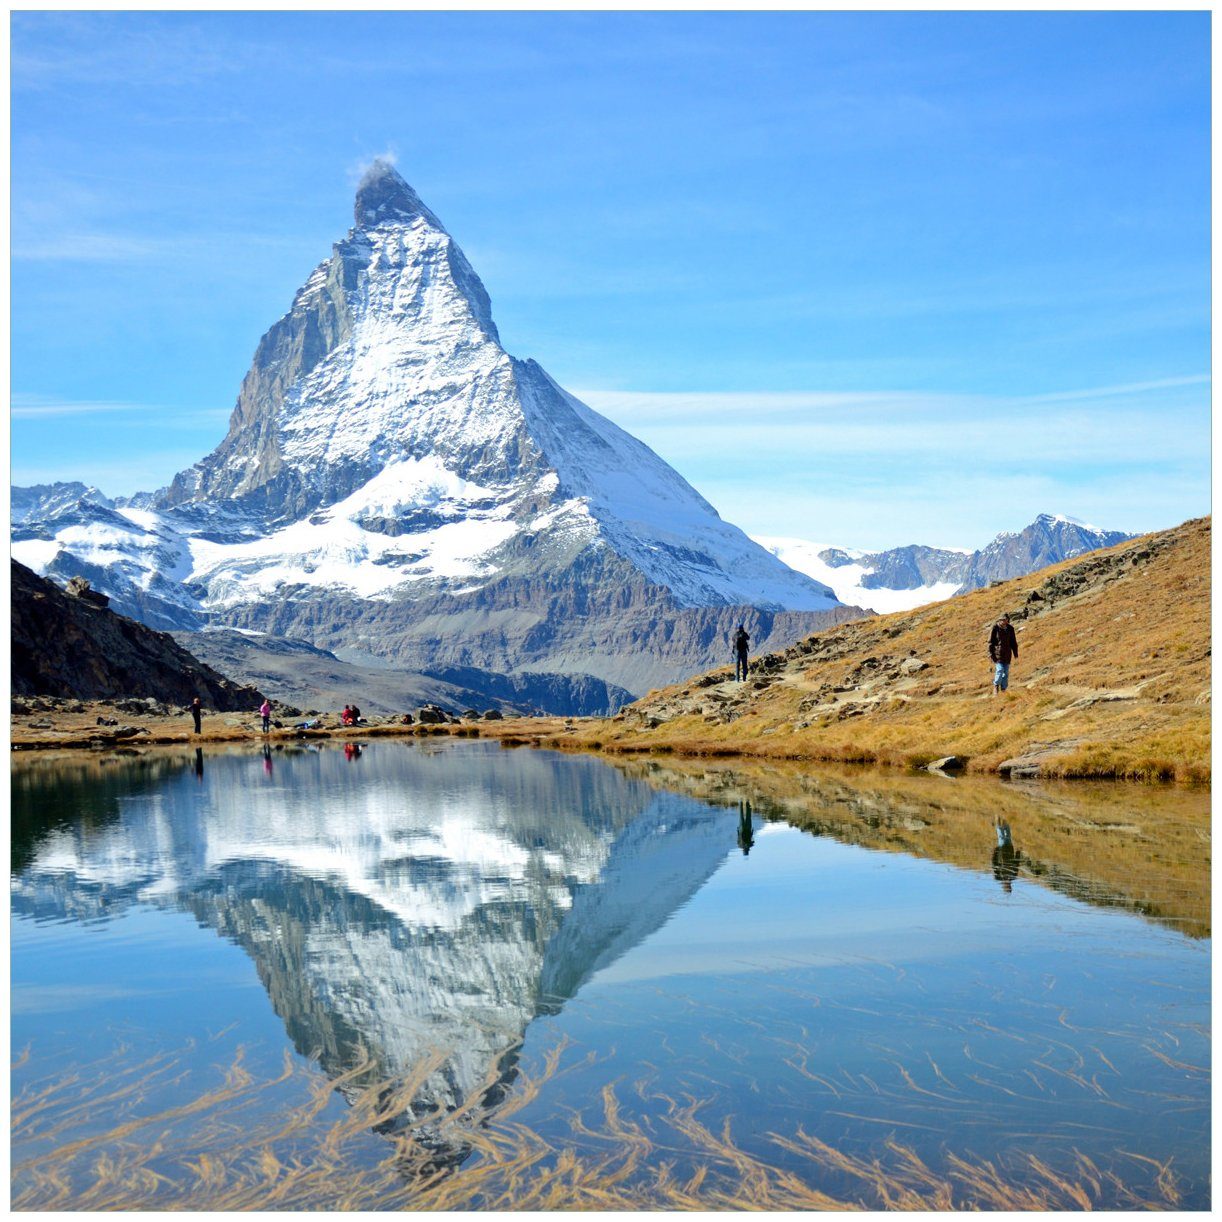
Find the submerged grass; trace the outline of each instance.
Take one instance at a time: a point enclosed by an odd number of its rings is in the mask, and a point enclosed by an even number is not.
[[[373,1063],[364,1061],[336,1080],[287,1055],[279,1072],[259,1077],[247,1069],[240,1049],[206,1089],[190,1088],[184,1053],[132,1058],[127,1049],[95,1065],[73,1067],[22,1087],[12,1104],[12,1208],[16,1210],[634,1210],[874,1210],[1178,1208],[1182,1191],[1172,1165],[1136,1154],[1122,1156],[1134,1172],[1131,1183],[1078,1152],[1067,1155],[1068,1168],[1055,1169],[1035,1153],[1015,1153],[1005,1164],[948,1153],[940,1170],[894,1136],[867,1156],[837,1149],[804,1129],[765,1135],[776,1162],[739,1145],[730,1119],[705,1122],[706,1101],[655,1093],[645,1079],[630,1088],[649,1104],[651,1120],[641,1123],[623,1109],[615,1083],[604,1085],[588,1111],[574,1114],[565,1140],[547,1140],[521,1121],[520,1114],[560,1070],[563,1046],[552,1051],[538,1077],[520,1076],[511,1098],[492,1109],[475,1102],[399,1124],[440,1060],[423,1063],[410,1079],[362,1085]],[[156,1104],[169,1087],[181,1101]]]

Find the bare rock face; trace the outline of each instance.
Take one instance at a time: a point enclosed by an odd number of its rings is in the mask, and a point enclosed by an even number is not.
[[[206,707],[219,710],[251,710],[264,698],[255,688],[238,686],[198,661],[168,636],[113,612],[90,599],[72,596],[15,561],[11,561],[12,693],[17,696],[35,695],[97,699],[152,697],[159,701],[185,705],[198,694]]]
[[[80,598],[96,606],[105,607],[109,604],[108,596],[92,589],[89,581],[83,577],[77,576],[70,579],[66,587],[67,593],[75,597]]]

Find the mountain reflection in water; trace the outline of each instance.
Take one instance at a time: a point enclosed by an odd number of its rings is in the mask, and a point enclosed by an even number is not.
[[[471,744],[462,749],[377,743],[359,754],[332,749],[278,753],[272,771],[261,756],[209,756],[203,787],[194,757],[145,756],[20,769],[14,778],[13,911],[37,920],[102,920],[138,903],[182,909],[246,950],[297,1051],[335,1076],[368,1065],[350,1087],[404,1077],[433,1054],[443,1057],[398,1123],[495,1099],[514,1075],[515,1052],[532,1017],[557,1010],[590,977],[655,931],[703,885],[737,843],[739,812],[719,811],[621,776],[594,759],[572,760],[561,770],[544,754]]]
[[[543,1110],[580,1106],[607,1073],[627,1075],[661,1049],[677,1095],[735,1071],[722,1057],[701,1064],[695,1045],[747,1026],[769,1037],[741,1046],[743,1083],[722,1084],[726,1107],[757,1108],[759,1129],[795,1115],[803,1124],[868,1125],[852,1092],[884,1081],[889,1065],[934,1053],[963,1091],[947,1102],[932,1080],[910,1098],[893,1090],[884,1121],[934,1136],[960,1116],[957,1137],[970,1143],[978,1132],[1031,1135],[1040,1122],[1055,1148],[1112,1124],[1128,1150],[1119,1095],[1129,1090],[1169,1152],[1200,1162],[1200,1080],[1179,1090],[1181,1023],[1207,1015],[1208,997],[1193,973],[1210,928],[1208,793],[1140,786],[1034,785],[780,764],[601,759],[466,743],[424,742],[233,752],[16,758],[13,771],[12,906],[18,917],[80,929],[143,910],[186,913],[246,952],[293,1046],[349,1091],[410,1080],[409,1101],[384,1128],[412,1131],[440,1165],[463,1162],[468,1109],[486,1111],[555,1038],[573,1032],[608,1061],[555,1084]],[[1116,1065],[1112,1099],[1083,1078],[1082,1097],[1027,1098],[1008,1044],[1061,1048],[1062,1020],[1082,1023]],[[1047,1015],[1033,1001],[1051,944],[1066,985]],[[834,1073],[826,1098],[808,1073],[789,1083],[777,1073],[775,1040],[785,1046],[779,1063]],[[978,1040],[1005,1040],[993,1068],[979,1079]],[[891,988],[878,953],[894,954],[913,986]],[[63,964],[85,944],[64,936],[52,982],[72,977]],[[1027,901],[1048,891],[1064,895],[1042,916]],[[680,978],[675,994],[650,992],[653,980]],[[1061,1067],[1043,1051],[1032,1062],[1043,1076]]]

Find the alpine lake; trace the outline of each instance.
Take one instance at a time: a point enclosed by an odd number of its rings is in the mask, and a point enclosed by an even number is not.
[[[17,1209],[1077,1209],[1210,1208],[1210,850],[1207,789],[1040,782],[650,757],[615,760],[472,741],[423,739],[156,752],[22,753],[12,759],[11,964],[12,1206]]]

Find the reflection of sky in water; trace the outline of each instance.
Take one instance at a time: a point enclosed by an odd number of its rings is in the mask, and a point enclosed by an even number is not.
[[[1096,910],[1028,883],[1006,894],[989,874],[849,847],[777,827],[758,839],[749,859],[733,855],[704,889],[646,944],[596,976],[562,1014],[533,1027],[527,1048],[541,1051],[562,1035],[604,1056],[595,1070],[577,1069],[520,1119],[543,1126],[565,1106],[589,1113],[601,1082],[619,1079],[628,1115],[646,1113],[630,1084],[641,1079],[666,1096],[707,1099],[706,1124],[729,1116],[739,1144],[763,1157],[779,1157],[767,1134],[803,1127],[840,1148],[865,1153],[881,1138],[896,1137],[936,1165],[944,1149],[1007,1161],[1023,1150],[1065,1168],[1068,1150],[1079,1149],[1105,1164],[1119,1147],[1173,1161],[1201,1202],[1208,1172],[1208,1073],[1177,1069],[1175,1064],[1209,1067],[1208,946],[1116,911]]]
[[[1098,910],[1023,880],[1007,894],[988,871],[991,829],[983,827],[980,873],[892,853],[872,852],[775,824],[764,828],[749,857],[731,854],[714,879],[692,899],[682,917],[597,978],[605,984],[675,973],[753,971],[789,964],[834,964],[860,958],[889,963],[944,959],[948,954],[1003,961],[1007,953],[1044,950],[1053,955],[1069,940],[1119,937],[1137,954],[1142,947],[1159,954],[1184,940],[1136,919]]]
[[[524,1063],[532,1067],[563,1036],[596,1058],[552,1081],[518,1119],[557,1136],[607,1081],[650,1081],[661,1094],[709,1099],[709,1119],[730,1115],[742,1144],[776,1161],[767,1133],[805,1127],[831,1143],[864,1149],[897,1134],[932,1158],[944,1147],[1004,1161],[1021,1148],[1055,1160],[1072,1146],[1106,1162],[1120,1148],[1171,1158],[1201,1200],[1208,1159],[1208,1075],[1182,1066],[1209,1066],[1208,945],[1119,910],[1091,907],[1020,877],[1007,894],[992,874],[993,826],[981,813],[978,871],[843,844],[758,820],[749,857],[738,850],[739,812],[651,789],[594,760],[466,745],[443,751],[377,743],[353,762],[337,751],[278,757],[271,778],[258,757],[209,757],[203,784],[182,768],[92,787],[87,827],[71,815],[80,787],[15,789],[15,816],[36,832],[21,844],[12,932],[13,1048],[34,1047],[31,1075],[59,1059],[105,1054],[117,1039],[170,1046],[195,1038],[208,1059],[242,1042],[253,1064],[273,1065],[288,1044],[334,1074],[364,1045],[390,1073],[404,1073],[430,1043],[455,1049],[444,1083],[458,1094],[525,1035]],[[646,1118],[652,1108],[626,1089],[623,1103]]]

